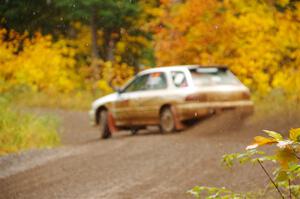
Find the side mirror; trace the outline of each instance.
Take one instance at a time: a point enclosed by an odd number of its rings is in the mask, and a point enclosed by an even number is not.
[[[109,85],[113,90],[119,94],[121,94],[122,93],[122,89],[119,87],[113,86],[112,81],[112,80],[108,83]]]
[[[122,89],[118,87],[114,88],[113,89],[119,94],[123,93],[122,92]]]
[[[112,86],[113,90],[119,94],[120,94],[124,91],[119,87],[117,87],[113,86],[113,88]]]

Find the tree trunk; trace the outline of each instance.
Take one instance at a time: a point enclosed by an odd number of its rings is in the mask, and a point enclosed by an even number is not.
[[[93,76],[95,80],[98,80],[100,76],[99,71],[99,65],[97,62],[99,58],[99,50],[97,44],[97,36],[96,13],[95,14],[96,10],[94,8],[92,11],[93,13],[91,19],[90,25],[91,31],[91,65],[93,72]]]
[[[113,37],[112,36],[112,31],[105,31],[104,34],[105,51],[105,61],[114,61],[114,55],[115,45],[115,41]]]
[[[113,61],[114,59],[115,42],[113,39],[110,39],[109,43],[108,41],[107,56],[107,60],[109,61]]]
[[[92,54],[92,58],[96,58],[95,59],[99,58],[99,52],[97,44],[97,30],[96,19],[97,21],[96,17],[95,10],[93,10],[93,14],[91,18],[91,25],[90,23],[91,29],[91,42]]]

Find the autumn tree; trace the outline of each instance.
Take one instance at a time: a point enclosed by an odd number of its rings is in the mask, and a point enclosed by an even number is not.
[[[67,45],[66,41],[62,39],[58,41],[54,42],[50,35],[44,36],[37,32],[33,37],[29,37],[26,33],[22,34],[12,30],[0,29],[0,93],[4,93],[13,90],[23,88],[29,89],[30,91],[45,92],[58,92],[67,93],[73,91],[81,85],[80,78],[76,72],[75,67],[74,50]],[[20,44],[22,44],[22,48],[20,48]]]
[[[97,31],[100,30],[103,32],[104,42],[104,48],[101,53],[103,60],[113,60],[113,52],[115,47],[115,43],[119,38],[121,31],[126,31],[133,23],[132,19],[136,17],[138,13],[139,9],[138,5],[135,1],[107,0],[82,0],[78,1],[72,0],[64,0],[62,1],[56,1],[57,5],[66,11],[66,17],[75,21],[77,20],[89,25],[91,30],[92,48],[92,56],[95,58],[100,58],[100,52],[99,48],[97,44]]]
[[[52,0],[21,0],[23,1],[15,0],[0,0],[0,26],[9,29],[13,29],[21,33],[26,31],[33,35],[34,32],[39,31],[46,33],[52,33],[58,34],[67,30],[68,23],[62,15],[63,11],[53,4]]]
[[[161,17],[161,22],[155,37],[156,43],[156,57],[159,65],[186,64],[227,64],[239,76],[241,80],[260,96],[263,96],[269,93],[274,89],[281,89],[285,95],[293,95],[289,88],[300,88],[300,85],[295,85],[296,81],[289,82],[285,80],[296,78],[299,74],[299,55],[300,43],[298,35],[300,29],[299,16],[300,5],[299,1],[266,1],[227,0],[221,1],[213,0],[208,2],[200,0],[189,0],[182,3],[177,3],[169,5],[163,9],[164,13]]]

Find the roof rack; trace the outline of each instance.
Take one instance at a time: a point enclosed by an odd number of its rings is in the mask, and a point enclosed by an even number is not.
[[[197,65],[197,67],[206,68],[228,68],[228,66],[226,65]]]

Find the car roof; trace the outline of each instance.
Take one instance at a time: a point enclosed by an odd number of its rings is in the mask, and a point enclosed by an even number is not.
[[[227,68],[227,66],[223,65],[177,65],[173,66],[165,66],[152,68],[141,71],[139,74],[145,74],[155,72],[162,72],[178,70],[186,70],[186,69],[190,70],[200,68]]]

